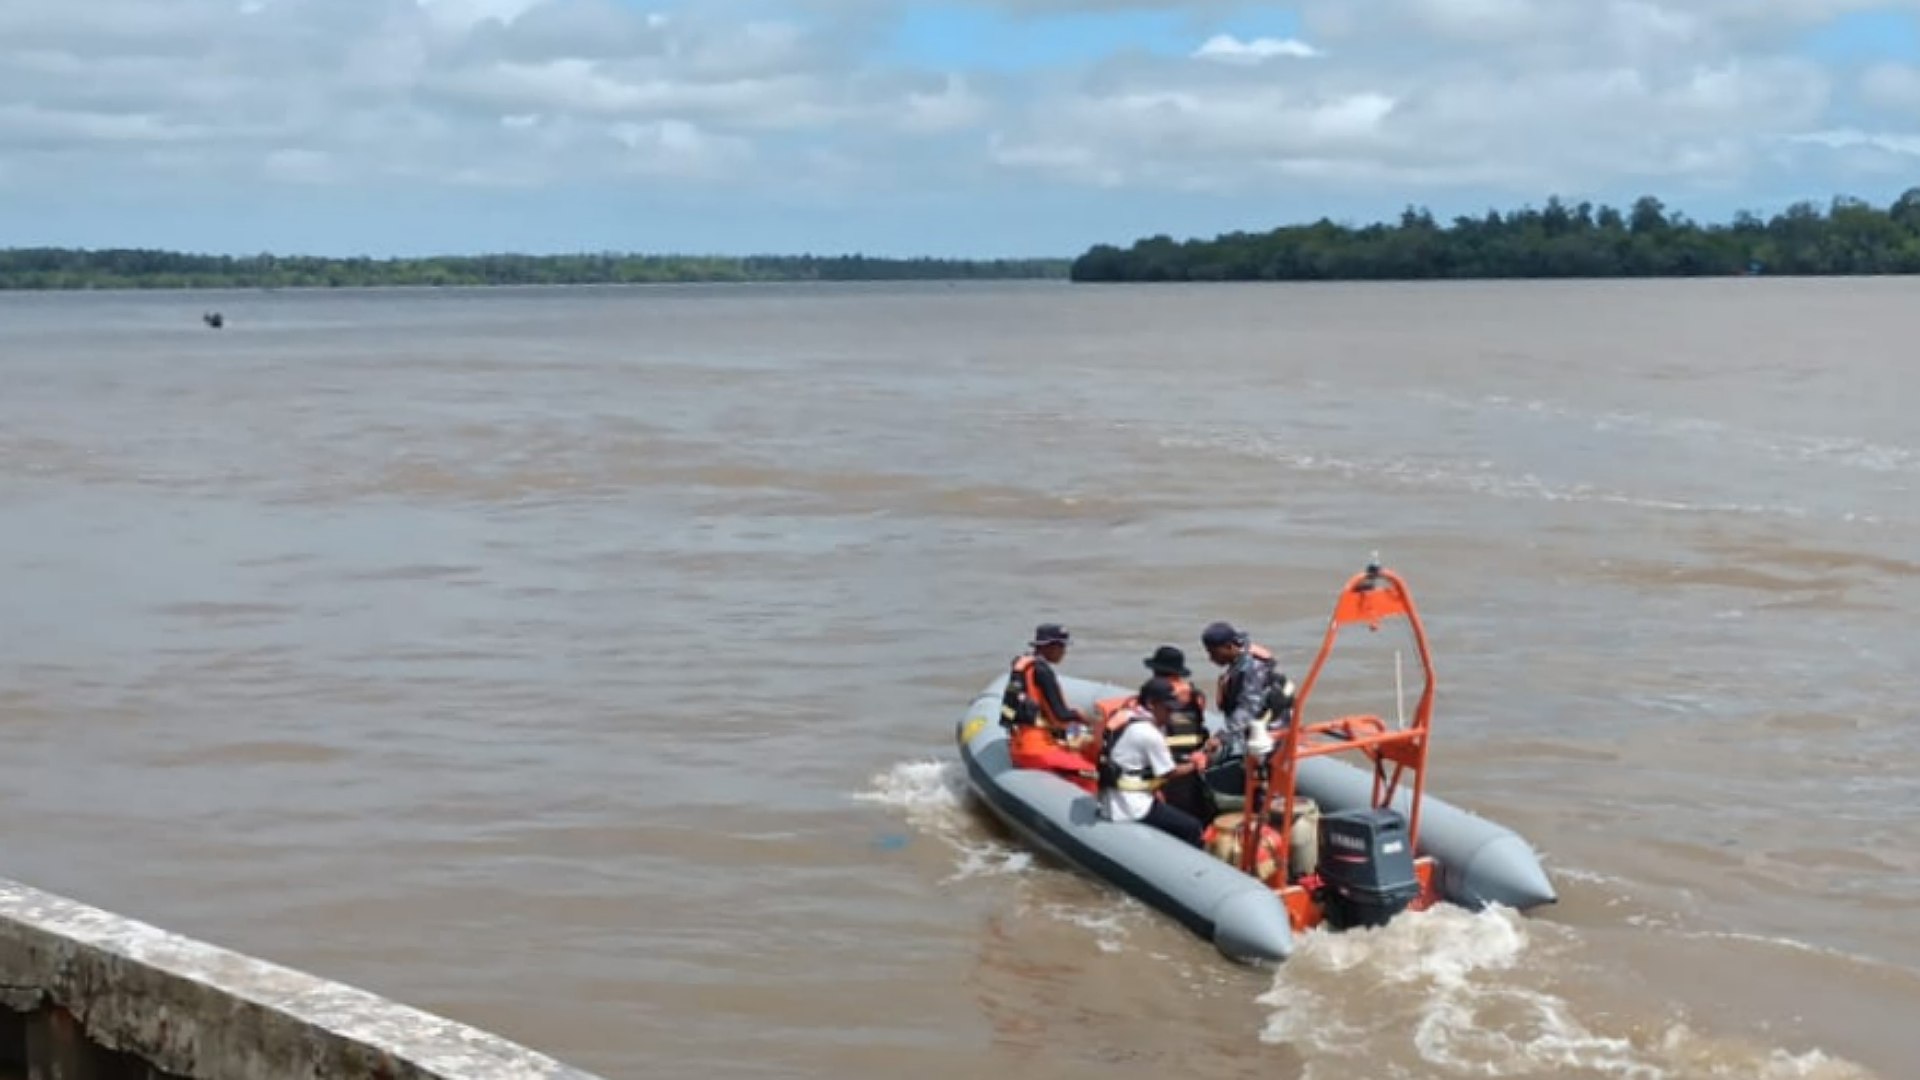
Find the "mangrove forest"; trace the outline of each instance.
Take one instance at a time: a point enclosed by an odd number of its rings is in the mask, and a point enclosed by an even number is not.
[[[552,285],[730,282],[957,280],[1065,278],[1069,262],[1067,258],[972,260],[870,257],[865,255],[720,257],[619,254],[450,256],[394,259],[210,255],[139,249],[82,250],[54,248],[0,249],[0,289],[171,288],[257,288]]]
[[[1073,261],[1069,276],[1076,282],[1130,282],[1674,277],[1748,274],[1840,275],[1920,273],[1920,188],[1913,188],[1883,209],[1849,196],[1834,198],[1827,210],[1803,200],[1768,218],[1741,211],[1727,223],[1701,224],[1668,210],[1658,197],[1644,195],[1626,209],[1550,198],[1544,206],[1458,217],[1442,225],[1425,209],[1408,207],[1397,222],[1355,226],[1327,221],[1178,242],[1163,234],[1140,240],[1126,250],[1106,243],[1092,247]]]

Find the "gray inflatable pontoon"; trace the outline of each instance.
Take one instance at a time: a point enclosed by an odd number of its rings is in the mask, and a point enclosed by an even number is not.
[[[1041,770],[1014,768],[1006,733],[998,722],[1005,675],[982,690],[955,728],[970,788],[999,820],[1032,846],[1117,887],[1180,922],[1237,962],[1283,961],[1291,954],[1294,936],[1285,902],[1267,885],[1213,855],[1142,823],[1110,821],[1099,814],[1097,799],[1068,781]],[[1449,804],[1428,791],[1423,795],[1417,854],[1435,858],[1442,898],[1474,911],[1496,902],[1523,911],[1558,899],[1532,848],[1511,830]],[[1373,774],[1327,756],[1300,760],[1296,788],[1324,813],[1370,806]],[[1091,714],[1096,700],[1129,696],[1131,689],[1060,674],[1059,683],[1070,705]],[[1392,804],[1404,814],[1411,811],[1411,792],[1402,786]],[[1209,706],[1207,725],[1218,731],[1219,715]]]

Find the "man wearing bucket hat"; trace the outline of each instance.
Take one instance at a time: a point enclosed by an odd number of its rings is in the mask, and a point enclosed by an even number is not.
[[[1201,747],[1208,735],[1204,724],[1205,696],[1190,683],[1192,673],[1185,664],[1183,651],[1173,645],[1161,645],[1152,655],[1143,660],[1143,665],[1156,676],[1163,677],[1174,689],[1176,697],[1171,707],[1173,719],[1167,738],[1170,749],[1177,761],[1182,762]]]
[[[1193,760],[1197,771],[1207,767],[1207,756],[1201,749],[1208,737],[1205,721],[1206,696],[1189,682],[1192,673],[1185,663],[1183,651],[1172,645],[1162,645],[1142,664],[1173,690],[1164,738],[1175,763],[1183,765]],[[1213,819],[1215,809],[1209,790],[1198,771],[1182,774],[1166,782],[1159,790],[1168,804],[1204,822]]]
[[[1069,750],[1062,742],[1072,725],[1089,726],[1088,717],[1066,703],[1053,667],[1063,660],[1072,637],[1066,628],[1054,622],[1037,626],[1028,653],[1013,659],[1002,700],[1001,723],[1010,733],[1009,755],[1015,767],[1050,770],[1091,793],[1096,790],[1097,775],[1086,756]]]

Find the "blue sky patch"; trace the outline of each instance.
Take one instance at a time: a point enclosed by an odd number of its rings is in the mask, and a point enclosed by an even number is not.
[[[1804,50],[1813,57],[1831,62],[1869,62],[1888,59],[1912,61],[1920,60],[1920,17],[1904,10],[1883,9],[1840,15],[1807,37]]]
[[[901,16],[891,45],[897,59],[933,67],[1015,70],[1091,61],[1120,50],[1137,49],[1165,52],[1177,51],[1183,43],[1179,31],[1182,18],[1168,12],[1083,13],[1019,17],[970,6],[942,5],[908,8]]]
[[[1185,56],[1214,34],[1227,33],[1242,38],[1292,36],[1298,32],[1299,19],[1290,9],[1255,6],[1230,17],[1215,20],[1172,11],[1072,12],[1025,16],[957,3],[910,7],[902,12],[890,44],[889,59],[948,69],[1026,70],[1090,62],[1121,52],[1140,51],[1162,56]]]

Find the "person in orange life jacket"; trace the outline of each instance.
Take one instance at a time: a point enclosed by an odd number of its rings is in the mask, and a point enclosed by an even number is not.
[[[1185,764],[1191,756],[1200,751],[1209,738],[1204,719],[1207,697],[1189,682],[1192,672],[1186,667],[1183,651],[1173,645],[1162,645],[1142,663],[1155,675],[1165,679],[1174,690],[1176,698],[1172,705],[1165,734],[1168,747],[1176,764]],[[1216,815],[1216,808],[1207,787],[1198,773],[1181,776],[1163,785],[1159,792],[1169,804],[1203,821],[1211,820]]]
[[[1037,627],[1028,653],[1013,660],[1002,699],[1001,722],[1010,732],[1009,754],[1014,767],[1050,770],[1093,793],[1097,775],[1086,758],[1061,744],[1071,725],[1090,726],[1086,716],[1066,703],[1053,667],[1064,659],[1071,634],[1059,624],[1045,623]]]
[[[1099,764],[1101,812],[1115,822],[1142,822],[1200,848],[1203,844],[1204,826],[1200,819],[1155,797],[1155,791],[1171,780],[1196,774],[1206,766],[1206,754],[1197,751],[1183,764],[1175,764],[1164,733],[1172,720],[1172,710],[1180,696],[1168,678],[1157,676],[1142,684],[1136,702],[1117,709],[1101,731],[1102,745]]]
[[[1219,679],[1217,705],[1224,719],[1222,736],[1209,740],[1206,749],[1216,762],[1204,779],[1210,791],[1243,792],[1245,782],[1244,755],[1253,723],[1265,723],[1270,731],[1283,730],[1290,721],[1294,692],[1292,681],[1277,671],[1272,652],[1226,621],[1217,621],[1204,628],[1201,641],[1212,663],[1224,669]]]

